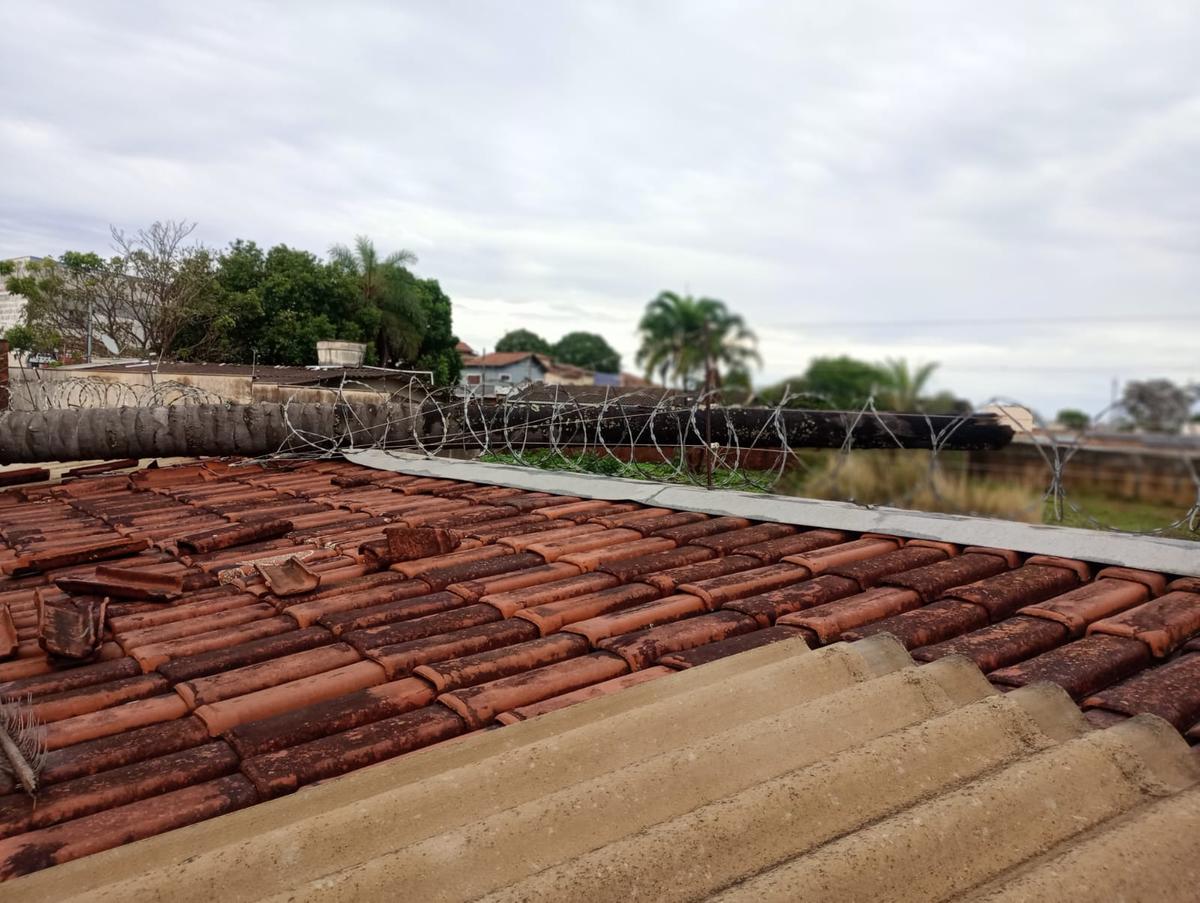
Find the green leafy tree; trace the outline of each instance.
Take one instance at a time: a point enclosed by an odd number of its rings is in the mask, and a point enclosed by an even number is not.
[[[354,276],[362,301],[379,312],[378,326],[374,339],[378,361],[385,365],[414,361],[418,353],[426,327],[422,294],[415,278],[405,266],[416,261],[415,254],[404,250],[381,257],[369,237],[357,236],[353,248],[337,245],[330,249],[331,264]]]
[[[933,395],[921,398],[919,404],[920,411],[929,414],[963,416],[971,414],[974,408],[970,401],[960,397],[950,391],[943,390]]]
[[[451,300],[444,292],[436,279],[420,280],[426,327],[414,365],[415,369],[432,371],[435,385],[453,385],[458,383],[462,368],[461,358],[456,349],[458,339],[453,330]]]
[[[925,363],[912,368],[905,359],[888,359],[879,366],[880,382],[877,397],[880,407],[893,411],[908,412],[921,410],[924,390],[939,365],[935,362]]]
[[[171,356],[178,349],[182,334],[205,327],[216,291],[214,255],[202,246],[188,243],[196,224],[168,221],[158,222],[131,235],[115,227],[111,229],[115,256],[105,259],[94,253],[68,252],[57,259],[45,258],[29,262],[21,274],[11,274],[6,281],[8,289],[27,298],[25,321],[31,326],[58,333],[71,350],[83,350],[90,334],[101,347],[120,354]]]
[[[792,382],[792,392],[800,391],[819,398],[834,409],[842,410],[860,408],[876,391],[883,378],[880,370],[876,365],[847,356],[814,358],[797,384]]]
[[[748,370],[751,364],[762,364],[756,349],[756,338],[741,316],[730,312],[722,301],[664,291],[649,303],[639,325],[641,343],[636,358],[649,379],[656,374],[665,381],[676,380],[684,386],[721,385],[721,371]]]
[[[601,335],[589,332],[577,331],[566,334],[554,345],[551,353],[557,361],[591,370],[607,373],[618,373],[620,369],[620,356]]]
[[[495,352],[531,352],[549,355],[552,354],[552,345],[546,340],[528,329],[517,329],[507,333],[496,343]]]
[[[1087,413],[1077,409],[1069,408],[1060,410],[1055,417],[1056,421],[1065,427],[1072,430],[1082,430],[1087,429],[1090,425],[1091,419]]]
[[[32,354],[49,354],[54,353],[62,347],[62,337],[56,333],[43,327],[31,326],[26,323],[19,323],[5,331],[4,338],[9,344],[10,349],[22,359]]]

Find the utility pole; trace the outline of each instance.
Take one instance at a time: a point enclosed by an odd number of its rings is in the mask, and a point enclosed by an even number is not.
[[[89,296],[88,303],[87,323],[86,344],[86,362],[90,364],[92,362],[93,340],[93,302]]]

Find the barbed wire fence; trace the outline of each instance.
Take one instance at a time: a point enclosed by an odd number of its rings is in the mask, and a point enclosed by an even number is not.
[[[473,457],[521,466],[756,492],[779,492],[855,503],[1071,524],[1099,529],[1200,539],[1200,442],[1119,434],[1106,425],[1125,413],[1119,403],[1100,412],[1088,428],[1069,431],[1052,427],[1014,399],[994,398],[985,406],[1015,433],[1007,451],[964,452],[953,449],[955,437],[974,415],[935,418],[921,415],[928,431],[919,450],[890,429],[891,415],[869,400],[857,410],[835,414],[843,439],[836,447],[816,449],[789,440],[784,416],[799,400],[811,407],[814,396],[787,392],[775,405],[755,409],[762,414],[753,435],[735,429],[734,417],[748,408],[724,403],[720,392],[674,393],[642,389],[514,385],[506,395],[494,395],[477,386],[432,387],[414,377],[400,387],[386,390],[351,378],[332,386],[281,387],[288,438],[269,460],[327,459],[347,452],[373,449],[430,456]],[[42,411],[69,408],[231,404],[236,402],[204,388],[168,379],[143,385],[85,377],[29,379],[25,373],[9,387],[13,409]],[[1157,485],[1150,523],[1114,523],[1106,504],[1096,496],[1128,501],[1148,492],[1146,483]],[[304,429],[295,406],[313,403],[315,397],[340,411],[339,427],[332,436]],[[891,438],[886,447],[863,447],[855,441],[865,427]],[[1097,452],[1120,460],[1112,475],[1098,477]],[[1016,451],[1022,459],[1014,465],[995,461]],[[1097,483],[1130,483],[1134,485],[1096,488]],[[730,441],[709,442],[714,431]]]

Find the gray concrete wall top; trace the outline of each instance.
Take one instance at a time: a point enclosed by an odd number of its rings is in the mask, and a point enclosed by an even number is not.
[[[1151,536],[1022,523],[982,517],[930,513],[841,502],[732,491],[585,474],[535,469],[521,466],[427,457],[408,453],[373,450],[346,454],[347,459],[360,465],[412,475],[461,480],[607,500],[627,500],[655,506],[857,532],[885,532],[909,538],[933,539],[961,544],[1000,547],[1027,553],[1056,555],[1100,563],[1148,569],[1175,575],[1200,576],[1200,542]]]

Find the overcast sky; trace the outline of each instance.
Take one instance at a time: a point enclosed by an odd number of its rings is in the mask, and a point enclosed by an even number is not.
[[[981,403],[1000,395],[1051,413],[1068,404],[1095,412],[1107,403],[1113,378],[1200,379],[1200,3],[1185,2],[929,3],[569,2],[196,4],[0,2],[6,38],[0,57],[0,257],[107,248],[109,222],[131,229],[166,217],[197,220],[202,241],[218,247],[238,237],[323,251],[364,232],[383,250],[410,248],[453,298],[457,333],[476,348],[490,348],[507,329],[529,327],[553,340],[572,329],[600,330],[633,366],[639,310],[662,288],[722,298],[757,330],[765,363],[761,384],[797,373],[818,353],[941,361],[937,383]]]

